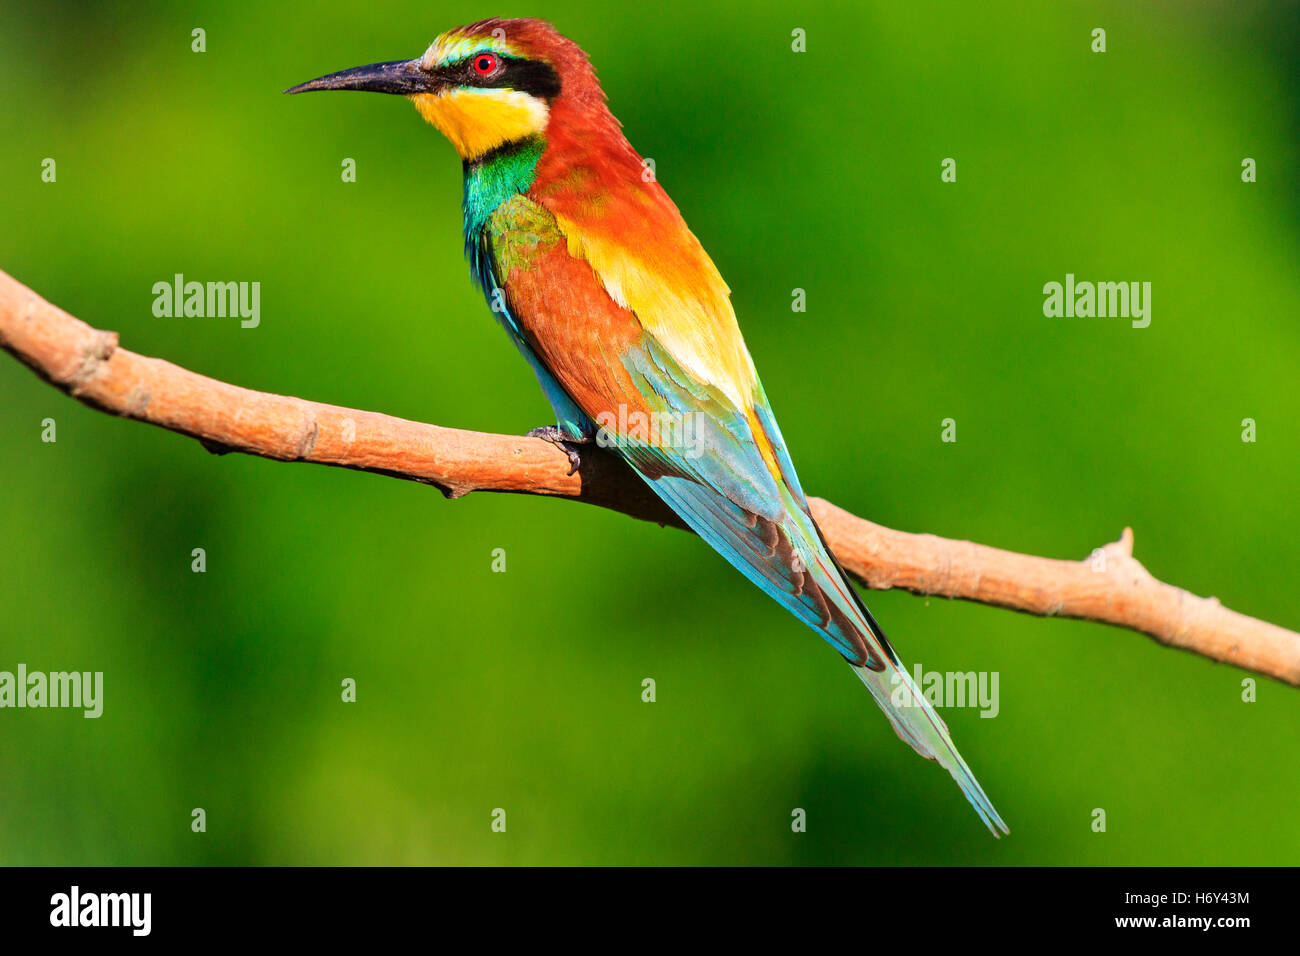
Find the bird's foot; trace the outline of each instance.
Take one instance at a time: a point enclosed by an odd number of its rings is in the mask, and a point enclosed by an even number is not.
[[[570,464],[570,470],[567,474],[572,475],[578,471],[581,464],[581,453],[578,446],[591,443],[594,439],[587,436],[576,437],[557,425],[548,425],[535,428],[526,433],[526,437],[542,439],[555,445],[565,452]]]

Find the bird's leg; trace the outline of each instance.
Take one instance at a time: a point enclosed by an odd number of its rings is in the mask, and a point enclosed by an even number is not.
[[[594,439],[594,435],[582,433],[574,433],[558,425],[548,425],[535,428],[526,433],[526,437],[539,438],[555,445],[565,452],[568,458],[570,465],[569,475],[576,473],[581,465],[581,454],[579,446],[592,443]]]

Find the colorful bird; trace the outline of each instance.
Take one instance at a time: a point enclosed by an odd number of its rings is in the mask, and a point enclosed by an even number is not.
[[[285,91],[360,90],[403,95],[450,140],[464,163],[464,239],[472,274],[552,403],[558,424],[533,431],[567,450],[576,469],[581,445],[595,440],[614,449],[685,522],[747,577],[820,635],[848,661],[905,742],[949,771],[991,832],[1009,832],[951,741],[946,726],[917,687],[831,552],[815,522],[729,302],[730,289],[644,160],[626,140],[584,52],[543,20],[489,19],[443,33],[418,59],[373,64],[329,74]]]

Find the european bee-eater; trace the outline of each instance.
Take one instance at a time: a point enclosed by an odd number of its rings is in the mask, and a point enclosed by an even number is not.
[[[905,742],[949,771],[992,833],[1009,832],[954,746],[943,721],[926,701],[834,557],[813,518],[729,301],[730,290],[677,209],[622,133],[584,52],[543,20],[491,19],[445,32],[417,59],[374,64],[332,73],[285,91],[358,90],[403,95],[450,140],[464,162],[464,235],[471,272],[554,407],[558,424],[535,431],[577,456],[575,446],[598,439],[615,450],[685,522],[747,577],[820,635],[848,661]]]

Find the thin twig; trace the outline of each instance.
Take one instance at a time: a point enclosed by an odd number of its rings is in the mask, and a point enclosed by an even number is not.
[[[56,387],[94,408],[198,438],[211,452],[236,451],[283,461],[303,461],[373,472],[434,485],[452,499],[474,491],[510,492],[576,499],[664,525],[685,526],[617,457],[597,449],[584,450],[581,469],[570,476],[567,455],[545,440],[465,431],[240,388],[119,347],[115,333],[97,330],[62,311],[0,271],[0,345]],[[1056,560],[1019,554],[969,542],[890,530],[860,518],[816,497],[809,502],[830,545],[849,572],[872,589],[895,588],[988,604],[1032,614],[1093,620],[1139,631],[1160,642],[1300,686],[1300,634],[1229,610],[1213,598],[1203,598],[1154,579],[1132,555],[1132,530],[1083,561]]]

